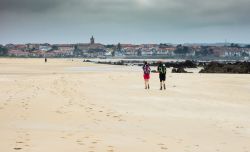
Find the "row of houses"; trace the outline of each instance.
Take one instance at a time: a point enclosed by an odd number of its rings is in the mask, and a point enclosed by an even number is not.
[[[210,50],[210,55],[218,57],[239,57],[250,56],[250,48],[246,48],[242,47],[241,48],[225,46],[212,46],[206,47],[200,46],[194,45],[196,46],[184,46],[178,45],[180,46],[168,45],[163,46],[156,44],[144,44],[140,45],[126,44],[113,45],[112,47],[108,47],[105,45],[99,43],[95,43],[90,43],[66,44],[55,44],[51,45],[47,43],[43,44],[8,44],[4,46],[9,49],[8,54],[14,56],[26,56],[39,57],[43,56],[52,57],[66,57],[70,56],[75,57],[105,57],[114,56],[118,57],[133,56],[168,56],[172,57],[180,55],[189,56],[196,56],[205,50]],[[179,52],[175,51],[179,48],[183,49],[184,52]]]
[[[214,48],[214,51],[217,56],[222,57],[239,57],[250,56],[250,48],[241,48],[225,47],[218,47]]]

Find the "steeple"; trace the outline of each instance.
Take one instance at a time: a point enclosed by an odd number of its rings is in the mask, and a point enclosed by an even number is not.
[[[94,44],[95,42],[95,40],[93,36],[90,38],[90,44]]]

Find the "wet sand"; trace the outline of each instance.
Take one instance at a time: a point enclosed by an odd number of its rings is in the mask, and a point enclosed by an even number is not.
[[[151,90],[144,90],[141,68],[135,67],[100,65],[85,63],[78,59],[48,59],[48,63],[44,63],[44,59],[0,59],[0,141],[0,152],[67,152],[71,151],[78,152],[156,152],[166,151],[177,152],[250,152],[250,75],[224,74],[200,74],[193,70],[196,73],[180,74],[172,74],[168,69],[167,80],[167,87],[165,91],[159,91],[158,74],[151,74]]]

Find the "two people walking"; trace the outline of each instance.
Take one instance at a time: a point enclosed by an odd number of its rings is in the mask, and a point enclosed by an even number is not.
[[[157,72],[159,73],[160,85],[160,90],[164,89],[165,91],[166,87],[165,83],[166,77],[166,67],[160,60],[157,68]],[[144,73],[143,78],[144,76],[145,89],[150,89],[150,87],[149,82],[151,69],[148,63],[145,60],[143,67],[143,71]]]

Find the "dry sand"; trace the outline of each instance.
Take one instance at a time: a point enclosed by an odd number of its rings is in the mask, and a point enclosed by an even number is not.
[[[163,151],[176,152],[250,152],[250,75],[212,74],[177,74],[167,73],[167,91],[159,91],[158,74],[151,74],[151,90],[145,90],[143,85],[142,74],[140,67],[128,67],[101,65],[96,65],[89,63],[84,63],[78,59],[49,59],[47,64],[43,59],[0,59],[0,152],[118,152],[159,152]]]

